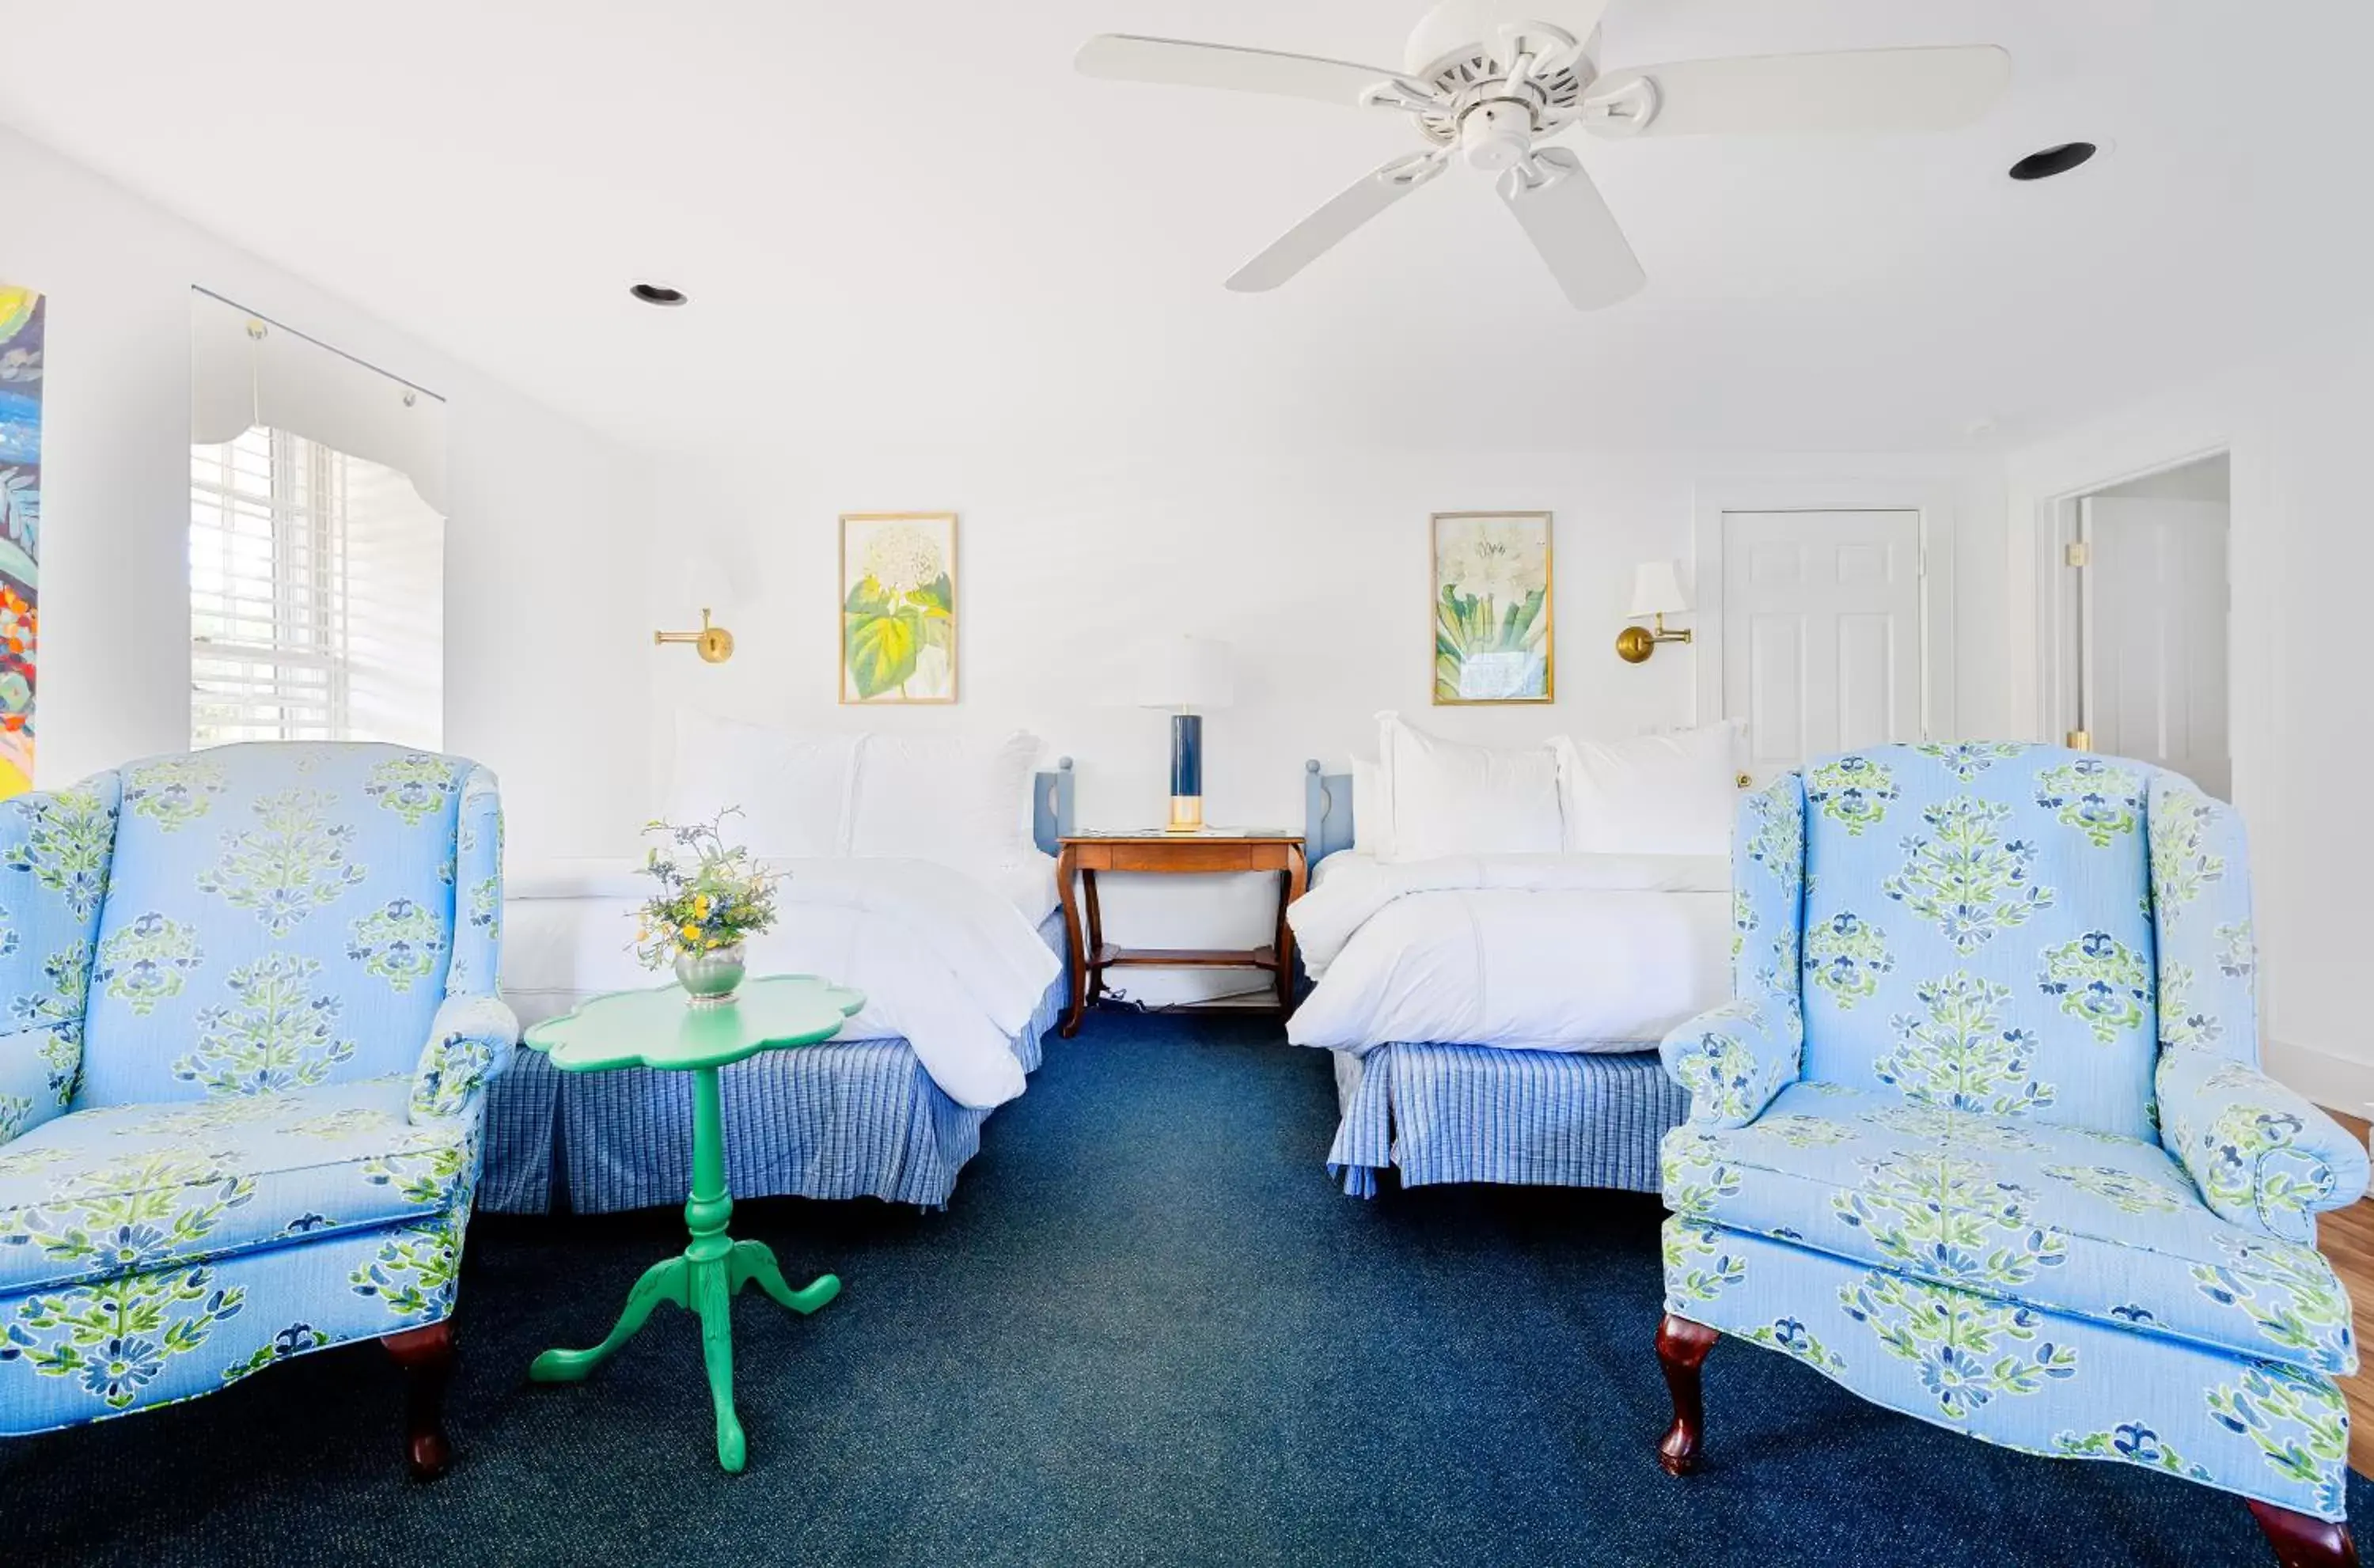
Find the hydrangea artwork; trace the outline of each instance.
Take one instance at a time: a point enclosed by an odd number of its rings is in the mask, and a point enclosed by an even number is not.
[[[1438,705],[1550,702],[1555,699],[1551,591],[1551,514],[1533,513],[1440,513],[1432,518],[1434,657],[1433,701]]]
[[[950,703],[957,697],[956,516],[942,514],[846,514],[840,519],[842,618],[840,701],[844,703]]]
[[[0,284],[0,799],[25,792],[32,787],[36,658],[41,426],[45,317],[43,297],[34,290]]]

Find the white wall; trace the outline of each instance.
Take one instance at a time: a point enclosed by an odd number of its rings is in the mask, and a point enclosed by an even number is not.
[[[1992,733],[2004,720],[2002,487],[1996,462],[1962,456],[1621,457],[1548,454],[1228,454],[1195,450],[1108,457],[1064,450],[886,453],[806,451],[793,440],[777,451],[667,458],[651,474],[652,515],[744,586],[721,612],[740,646],[722,668],[671,649],[654,686],[654,779],[664,778],[669,717],[677,706],[789,727],[994,733],[1026,726],[1077,763],[1080,822],[1110,828],[1158,822],[1166,800],[1167,718],[1130,706],[1131,654],[1145,635],[1186,631],[1230,642],[1239,664],[1236,705],[1205,719],[1205,816],[1214,823],[1301,828],[1304,759],[1339,770],[1352,755],[1374,755],[1374,712],[1395,708],[1422,727],[1470,741],[1519,744],[1561,731],[1612,738],[1693,720],[1694,650],[1666,646],[1645,666],[1624,665],[1612,651],[1636,563],[1663,556],[1691,562],[1694,508],[1701,486],[1736,495],[1745,480],[1837,481],[1863,501],[1875,481],[1902,479],[1907,497],[1951,495],[1957,516],[1962,730]],[[1557,703],[1548,708],[1433,708],[1428,514],[1498,508],[1554,511]],[[837,704],[837,517],[842,510],[956,510],[959,515],[961,702],[951,708],[859,709]],[[1113,887],[1105,902],[1113,940],[1143,945],[1251,944],[1275,907],[1257,878],[1233,886],[1200,881]],[[654,624],[688,627],[700,607],[684,571],[657,567],[651,579]]]
[[[2361,827],[2367,779],[2374,777],[2374,737],[2365,684],[2374,670],[2363,625],[2368,581],[2374,581],[2374,530],[2368,530],[2367,423],[2374,415],[2374,320],[2269,355],[2259,365],[2212,376],[2009,456],[2013,689],[2022,732],[2040,735],[2050,718],[2042,649],[2052,630],[2037,590],[2049,584],[2051,513],[2057,500],[2203,451],[2230,450],[2234,605],[2230,634],[2235,798],[2251,828],[2253,884],[2262,952],[2265,1055],[2273,1071],[2325,1103],[2361,1112],[2374,1094],[2374,1045],[2365,1023],[2366,888],[2374,885],[2374,841]]]
[[[591,853],[632,827],[645,788],[638,735],[649,672],[635,579],[637,515],[627,497],[628,463],[606,443],[313,287],[236,250],[12,134],[0,135],[0,277],[48,294],[37,781],[48,788],[140,755],[184,747],[188,739],[187,505],[190,287],[202,285],[449,399],[451,515],[446,559],[446,746],[493,766],[503,778],[514,846],[529,853]]]

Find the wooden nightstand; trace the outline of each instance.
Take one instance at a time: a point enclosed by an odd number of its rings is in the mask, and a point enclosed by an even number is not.
[[[1292,1005],[1292,937],[1285,908],[1306,890],[1308,872],[1303,837],[1288,836],[1153,833],[1065,836],[1061,839],[1058,875],[1071,961],[1072,1002],[1060,1032],[1064,1038],[1075,1036],[1087,1008],[1102,994],[1105,969],[1124,965],[1249,968],[1273,972],[1281,1012]],[[1275,872],[1282,877],[1275,940],[1271,944],[1248,950],[1121,948],[1104,942],[1096,874],[1100,872],[1169,874],[1207,874]],[[1078,895],[1085,888],[1085,933]]]

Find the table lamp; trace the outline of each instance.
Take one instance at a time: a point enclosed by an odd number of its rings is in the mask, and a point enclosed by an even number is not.
[[[1171,713],[1170,804],[1167,831],[1186,834],[1203,830],[1201,711],[1227,707],[1232,699],[1233,688],[1228,645],[1213,640],[1181,636],[1161,638],[1146,645],[1140,656],[1137,689],[1139,706],[1169,709]]]

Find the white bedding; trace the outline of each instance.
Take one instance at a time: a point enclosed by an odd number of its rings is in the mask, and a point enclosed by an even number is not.
[[[1468,1043],[1550,1051],[1637,1051],[1729,994],[1730,883],[1725,857],[1585,854],[1460,856],[1396,864],[1357,854],[1338,854],[1323,862],[1316,884],[1287,914],[1315,987],[1287,1024],[1295,1044],[1361,1051],[1393,1041]]]
[[[1029,865],[1009,868],[988,879],[925,860],[869,858],[770,861],[783,872],[775,928],[747,943],[751,973],[813,973],[865,992],[868,1004],[842,1027],[843,1038],[905,1036],[936,1085],[960,1105],[993,1107],[1022,1093],[1025,1074],[1011,1047],[1062,966],[1034,928],[1053,906],[1052,871]],[[592,993],[656,985],[666,977],[643,969],[629,950],[637,907],[653,885],[628,861],[575,861],[517,871],[508,884],[501,987],[524,1023],[562,1012]]]

